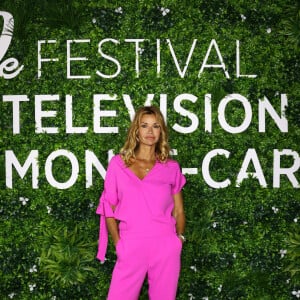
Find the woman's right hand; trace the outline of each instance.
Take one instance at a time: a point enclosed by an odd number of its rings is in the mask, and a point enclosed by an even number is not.
[[[120,239],[120,237],[118,237],[114,239],[113,241],[115,248]]]

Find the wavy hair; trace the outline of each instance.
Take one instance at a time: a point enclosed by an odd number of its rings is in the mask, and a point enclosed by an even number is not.
[[[138,109],[130,126],[128,130],[127,137],[124,145],[121,149],[120,153],[127,167],[131,165],[132,161],[135,157],[136,151],[138,149],[139,145],[138,130],[143,116],[148,114],[149,115],[154,115],[159,125],[160,125],[161,131],[160,137],[155,149],[156,158],[161,162],[166,162],[169,156],[170,148],[168,142],[168,132],[166,124],[163,116],[160,110],[155,106],[143,106]]]

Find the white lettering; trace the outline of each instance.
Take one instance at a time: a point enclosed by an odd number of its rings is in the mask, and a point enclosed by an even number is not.
[[[286,175],[294,188],[300,188],[299,182],[298,181],[294,173],[298,171],[300,167],[300,160],[299,155],[297,152],[293,151],[290,149],[284,149],[281,151],[277,150],[279,149],[274,149],[274,161],[273,182],[273,187],[278,188],[280,187],[280,176],[282,175]],[[294,162],[292,166],[288,168],[282,168],[281,165],[281,156],[292,156],[294,160]]]
[[[19,134],[20,132],[20,106],[19,104],[20,102],[29,101],[29,98],[25,95],[3,95],[3,101],[6,102],[12,102],[13,104],[13,134]]]
[[[100,109],[100,105],[101,101],[115,101],[117,97],[117,95],[109,96],[111,95],[105,94],[95,94],[94,97],[94,132],[97,133],[118,133],[118,127],[101,127],[100,125],[102,116],[103,117],[116,117],[116,115],[117,115],[115,110],[108,111],[104,111]]]
[[[212,131],[212,116],[211,99],[212,94],[205,94],[205,127],[205,131],[211,133]]]
[[[171,52],[171,54],[175,63],[177,70],[181,78],[184,78],[186,72],[192,56],[194,50],[196,46],[197,40],[198,39],[194,39],[193,43],[190,50],[184,66],[183,70],[181,71],[176,55],[172,45],[170,39],[167,39],[167,43]]]
[[[223,155],[228,159],[230,155],[230,152],[226,150],[222,149],[214,149],[206,154],[203,160],[202,165],[202,174],[205,181],[210,187],[218,189],[228,187],[231,183],[231,182],[228,178],[225,180],[220,182],[216,181],[211,177],[210,172],[210,163],[212,158],[218,155]]]
[[[239,173],[238,174],[236,184],[238,187],[242,181],[250,176],[251,176],[258,179],[261,186],[266,187],[267,187],[267,184],[256,152],[255,149],[248,149],[241,168]],[[249,164],[251,160],[253,164],[255,169],[255,172],[247,172],[247,169],[249,165]]]
[[[66,133],[86,133],[88,129],[88,127],[73,127],[73,119],[72,96],[70,95],[66,95]]]
[[[107,39],[103,39],[103,40],[99,42],[98,49],[99,54],[104,58],[116,64],[117,68],[116,72],[115,73],[111,75],[107,75],[97,70],[96,73],[98,75],[101,77],[106,78],[113,78],[118,76],[121,71],[121,66],[118,60],[102,52],[102,45],[107,42],[111,42],[115,44],[117,44],[121,43],[117,40],[108,38]]]
[[[240,72],[240,44],[239,40],[236,40],[236,74],[237,78],[242,77],[252,78],[256,78],[258,76],[256,75],[242,75]]]
[[[197,101],[197,97],[191,94],[182,94],[178,96],[177,96],[174,101],[174,110],[179,113],[183,116],[188,117],[191,121],[191,125],[187,127],[184,127],[176,123],[172,128],[176,131],[182,133],[190,133],[194,132],[197,128],[199,124],[199,121],[197,115],[185,109],[181,106],[181,101],[186,100],[190,101],[194,103]]]
[[[3,29],[0,38],[0,62],[1,62],[7,51],[11,42],[14,28],[14,19],[12,15],[8,12],[2,11],[0,11],[0,16],[4,17],[3,18]],[[17,76],[22,70],[24,66],[22,65],[18,68],[19,64],[18,60],[14,58],[9,58],[5,60],[0,64],[0,77],[2,77],[5,79],[11,79]]]
[[[39,174],[38,161],[38,151],[33,149],[30,153],[23,166],[20,164],[13,151],[8,149],[5,153],[6,178],[6,186],[9,188],[13,188],[13,167],[12,169],[13,165],[18,173],[22,179],[24,178],[30,166],[32,166],[32,188],[37,189],[38,187],[38,178]]]
[[[198,77],[200,77],[204,70],[204,68],[220,68],[224,71],[226,78],[230,78],[228,71],[226,69],[225,64],[223,61],[223,59],[220,51],[216,41],[215,39],[212,39],[201,67],[198,74]],[[218,56],[218,58],[220,62],[220,64],[207,64],[208,58],[210,54],[211,50],[214,45],[214,47]]]
[[[270,115],[277,125],[281,132],[288,132],[288,121],[284,115],[288,102],[286,94],[281,94],[281,117],[277,114],[275,110],[267,98],[267,97],[264,96],[263,100],[259,100],[259,132],[265,132],[265,122],[266,124],[265,117],[265,112],[268,111]]]
[[[66,189],[72,186],[76,181],[78,177],[79,171],[79,166],[78,161],[75,155],[72,153],[66,150],[61,149],[51,153],[48,157],[45,164],[45,175],[49,183],[54,187],[58,189]],[[68,158],[71,163],[71,175],[69,179],[65,182],[62,183],[57,181],[54,177],[52,172],[53,166],[53,162],[58,156],[63,156],[67,158]]]
[[[135,66],[136,78],[139,78],[139,72],[140,74],[139,67],[139,58],[141,49],[139,45],[139,43],[144,41],[144,39],[125,39],[125,42],[134,42],[135,44]]]
[[[160,77],[161,65],[161,58],[160,43],[160,39],[157,39],[156,42],[156,52],[157,50],[156,57],[157,62],[156,73],[158,78]]]
[[[106,170],[105,169],[96,156],[92,151],[88,150],[86,151],[85,151],[86,171],[86,188],[88,188],[92,186],[93,184],[93,168],[94,166],[104,180],[106,174]]]
[[[247,99],[243,96],[239,94],[230,94],[223,98],[220,103],[218,109],[218,116],[219,122],[223,129],[227,131],[228,132],[235,134],[236,133],[240,133],[246,130],[249,126],[251,122],[252,118],[252,110],[251,105]],[[227,104],[234,100],[236,100],[242,103],[244,108],[245,113],[245,117],[243,122],[240,126],[234,127],[229,125],[227,122],[225,115],[225,111]]]
[[[43,111],[42,108],[42,102],[47,101],[58,101],[59,99],[59,95],[36,95],[35,98],[35,111],[36,133],[58,133],[58,128],[56,127],[43,127],[42,124],[42,118],[46,118],[55,117],[57,113],[56,111]]]
[[[71,44],[74,43],[89,43],[90,41],[90,39],[86,39],[82,40],[67,40],[67,79],[73,79],[75,78],[80,79],[84,79],[92,77],[88,75],[71,75],[71,61],[86,61],[89,59],[85,57],[71,57]]]
[[[57,58],[42,58],[41,53],[41,51],[42,45],[48,43],[48,44],[52,44],[56,43],[56,40],[39,40],[38,43],[38,58],[37,56],[38,64],[38,78],[40,78],[42,73],[42,62],[55,62],[60,60]]]

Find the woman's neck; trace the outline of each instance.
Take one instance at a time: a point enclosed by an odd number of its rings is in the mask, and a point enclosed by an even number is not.
[[[139,147],[135,155],[136,157],[136,159],[148,161],[152,161],[156,159],[155,151],[155,147]]]

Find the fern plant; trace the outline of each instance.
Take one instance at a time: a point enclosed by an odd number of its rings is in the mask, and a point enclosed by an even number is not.
[[[287,258],[289,262],[289,264],[286,268],[286,272],[287,271],[291,274],[292,278],[296,282],[300,282],[300,228],[299,226],[296,228],[291,232],[289,234],[287,241]]]
[[[287,18],[282,21],[283,30],[281,31],[295,47],[295,50],[299,51],[300,47],[300,1],[296,1],[294,5],[293,6],[289,6],[286,10],[286,14]]]
[[[51,283],[55,283],[64,288],[74,285],[78,285],[85,282],[89,275],[95,274],[96,269],[91,265],[95,258],[95,243],[88,241],[84,233],[80,231],[77,225],[71,230],[66,227],[62,226],[55,229],[46,229],[44,232],[44,236],[42,240],[42,246],[40,258],[40,262],[41,270],[46,273]]]
[[[72,0],[60,0],[54,1],[48,0],[44,0],[40,2],[41,10],[43,13],[44,22],[46,26],[53,28],[63,27],[79,32],[80,28],[85,21],[86,3],[78,1]]]

